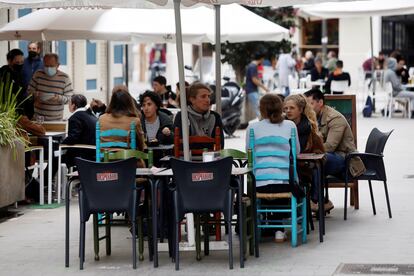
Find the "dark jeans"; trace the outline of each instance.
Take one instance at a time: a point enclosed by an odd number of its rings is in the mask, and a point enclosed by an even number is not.
[[[345,158],[340,155],[336,153],[333,153],[329,152],[325,155],[327,156],[327,160],[325,166],[325,174],[328,175],[334,175],[343,174],[345,171]]]

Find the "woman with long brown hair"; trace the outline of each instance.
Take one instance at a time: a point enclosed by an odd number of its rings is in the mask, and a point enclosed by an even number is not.
[[[131,122],[135,122],[136,134],[137,150],[144,150],[144,136],[141,125],[139,113],[134,104],[134,100],[130,94],[127,87],[123,85],[118,85],[113,88],[111,100],[104,115],[99,117],[100,126],[101,130],[117,129],[130,130]],[[113,137],[102,137],[101,140],[107,142],[116,140]],[[115,138],[119,139],[118,137]]]

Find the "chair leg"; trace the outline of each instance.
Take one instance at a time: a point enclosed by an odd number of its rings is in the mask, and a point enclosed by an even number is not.
[[[244,259],[246,259],[247,247],[248,226],[247,223],[248,219],[247,214],[247,208],[246,203],[242,202],[239,203],[242,204],[242,211],[241,218],[243,218],[243,223],[242,227],[243,235],[242,234],[243,244],[243,253],[242,255]],[[238,233],[241,235],[242,233]]]
[[[371,182],[371,180],[368,180],[370,193],[372,206],[374,216],[375,214],[376,216],[376,210],[374,198],[372,187]]]
[[[233,255],[232,238],[232,231],[231,218],[230,216],[227,220],[227,223],[229,231],[228,235],[229,251],[229,268],[232,269],[233,269]]]
[[[204,255],[207,256],[209,255],[209,220],[209,214],[204,214],[203,217],[203,223],[204,241]]]
[[[99,232],[98,219],[98,215],[96,214],[93,215],[93,220],[94,244],[94,250],[95,258],[94,256],[95,261],[99,261]]]
[[[137,226],[138,231],[138,235],[139,251],[139,260],[142,261],[144,260],[144,243],[143,226],[143,217],[138,215],[137,222],[138,228]]]
[[[297,245],[297,199],[292,194],[291,199],[291,245],[292,247],[296,247]]]
[[[253,203],[254,205],[252,209],[253,219],[252,218],[254,225],[254,233],[253,231],[254,237],[255,255],[256,259],[257,258],[260,256],[259,247],[259,238],[260,238],[259,234],[259,229],[258,224],[259,226],[258,220],[258,216],[259,218],[257,211],[258,207],[258,202],[255,195],[253,195]]]
[[[196,231],[195,234],[196,255],[196,260],[199,261],[201,260],[201,242],[200,219],[200,215],[198,214],[194,214],[195,224]]]
[[[178,271],[179,269],[179,236],[180,220],[179,222],[177,217],[176,219],[175,224],[175,258],[175,270]]]
[[[392,215],[391,210],[389,197],[387,185],[385,180],[384,182],[384,186],[387,203],[387,206],[388,210],[389,218],[392,218]]]
[[[302,203],[301,209],[302,216],[302,220],[301,224],[302,228],[302,243],[306,243],[307,237],[307,201],[306,195],[305,197],[303,197],[301,201]]]
[[[252,257],[254,254],[255,242],[254,237],[255,239],[255,222],[253,214],[255,211],[253,206],[253,202],[251,202],[251,204],[249,208],[248,207],[246,211],[247,213],[247,217],[250,219],[249,222],[248,226],[250,238],[249,241],[249,253]]]
[[[348,187],[348,183],[345,179],[345,186],[344,184],[345,189],[344,202],[344,220],[347,220],[347,203]]]
[[[105,225],[106,249],[106,255],[109,256],[111,255],[111,228],[110,224],[111,220],[111,214],[107,213],[105,215]]]
[[[80,227],[81,229],[80,234],[80,270],[83,270],[83,266],[85,258],[85,222],[81,222]]]
[[[132,221],[132,239],[133,259],[133,269],[136,269],[137,265],[137,261],[136,244],[136,220]]]

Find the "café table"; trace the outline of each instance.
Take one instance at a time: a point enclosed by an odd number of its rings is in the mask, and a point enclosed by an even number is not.
[[[67,132],[57,131],[46,131],[45,135],[43,136],[38,136],[38,139],[47,139],[48,151],[48,180],[47,178],[48,184],[48,198],[47,200],[48,204],[52,204],[52,182],[53,162],[53,138],[59,136],[63,137],[66,133]]]
[[[312,181],[318,188],[318,202],[319,210],[318,208],[319,222],[319,232],[320,242],[323,242],[323,237],[325,233],[325,222],[324,199],[324,166],[323,162],[325,154],[303,153],[297,155],[297,159],[298,163],[308,163],[312,164]]]

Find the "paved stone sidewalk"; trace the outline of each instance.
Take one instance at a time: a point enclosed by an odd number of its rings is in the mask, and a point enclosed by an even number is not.
[[[260,244],[261,258],[248,257],[244,269],[239,269],[238,248],[234,248],[235,270],[228,270],[227,251],[213,251],[199,262],[195,260],[195,252],[181,252],[180,272],[174,271],[174,265],[165,252],[160,253],[160,268],[154,269],[146,254],[144,262],[139,262],[137,270],[132,270],[131,257],[131,248],[128,229],[124,227],[113,228],[112,256],[107,257],[102,254],[99,262],[94,262],[93,253],[92,229],[90,222],[87,228],[86,261],[84,271],[79,271],[78,252],[78,238],[79,228],[77,203],[73,202],[71,209],[71,238],[70,245],[71,255],[69,268],[64,268],[64,208],[50,209],[27,209],[22,207],[17,210],[25,215],[0,223],[0,275],[157,275],[255,275],[333,275],[339,265],[343,263],[400,264],[414,263],[414,220],[412,214],[414,210],[413,200],[414,190],[413,179],[405,176],[414,175],[414,149],[412,145],[414,120],[373,118],[368,119],[358,118],[358,137],[359,149],[364,150],[366,140],[371,129],[376,126],[385,131],[395,129],[385,149],[385,160],[389,181],[389,190],[393,215],[392,219],[388,220],[383,185],[375,182],[373,186],[376,201],[377,215],[373,217],[370,203],[368,187],[363,181],[360,185],[360,211],[349,208],[348,221],[343,221],[343,189],[334,189],[329,193],[336,207],[326,219],[326,234],[324,243],[319,243],[317,230],[309,234],[307,244],[292,249],[288,242],[279,244],[269,241]],[[226,139],[226,147],[244,149],[244,132],[239,130],[240,138]]]

